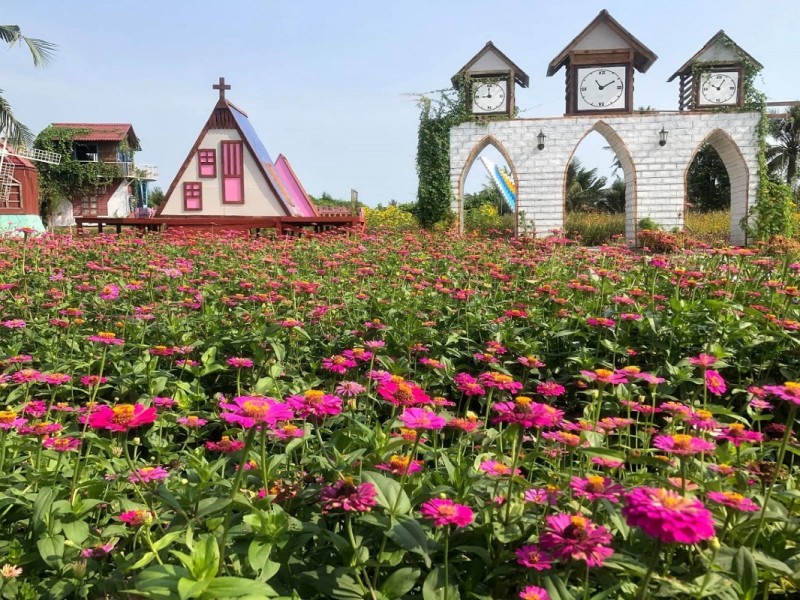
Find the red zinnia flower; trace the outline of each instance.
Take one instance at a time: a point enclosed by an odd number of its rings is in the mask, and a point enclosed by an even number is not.
[[[136,527],[138,526],[150,524],[154,518],[154,514],[150,511],[138,509],[125,512],[120,514],[118,518],[123,522],[130,526]]]
[[[453,524],[459,527],[465,527],[473,522],[474,518],[474,514],[471,508],[463,504],[454,503],[451,499],[445,499],[437,498],[430,500],[422,505],[421,509],[421,513],[423,517],[433,520],[436,527],[440,527]]]
[[[629,526],[638,526],[648,535],[667,543],[694,544],[703,540],[709,539],[715,535],[713,516],[699,500],[686,498],[675,492],[661,488],[642,487],[634,489],[626,495],[626,506],[621,510]]]

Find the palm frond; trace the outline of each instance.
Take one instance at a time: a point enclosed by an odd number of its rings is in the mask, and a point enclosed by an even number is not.
[[[32,145],[34,137],[32,131],[14,118],[10,104],[2,97],[2,90],[0,90],[0,133],[4,134],[9,143],[14,146],[25,145]]]
[[[0,26],[0,39],[10,45],[18,44],[25,44],[30,52],[35,66],[42,66],[48,64],[54,57],[58,45],[40,39],[23,36],[19,27],[15,25],[7,25],[5,26]]]

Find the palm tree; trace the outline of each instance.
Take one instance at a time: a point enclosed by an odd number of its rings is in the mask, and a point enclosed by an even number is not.
[[[614,213],[621,213],[625,212],[626,189],[626,185],[623,179],[616,177],[610,186],[606,189],[603,198],[598,201],[597,207],[605,212]]]
[[[5,42],[10,46],[17,44],[26,45],[30,52],[35,66],[41,66],[47,64],[53,58],[56,47],[54,44],[38,39],[25,37],[21,33],[19,26],[13,25],[0,25],[0,41]],[[14,117],[10,105],[2,96],[2,90],[0,90],[0,133],[4,132],[10,143],[15,145],[21,142],[30,145],[33,140],[32,132]]]
[[[798,160],[800,156],[800,106],[792,106],[785,117],[771,121],[770,126],[770,133],[777,143],[768,148],[766,154],[769,172],[779,176],[794,189],[798,178]]]
[[[606,177],[597,177],[597,169],[586,169],[582,167],[579,159],[575,158],[568,164],[566,183],[566,195],[565,210],[570,211],[595,208],[603,198],[605,193]]]

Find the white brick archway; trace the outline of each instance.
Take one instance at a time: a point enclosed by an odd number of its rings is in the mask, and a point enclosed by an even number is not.
[[[474,146],[467,157],[458,180],[458,191],[456,195],[458,206],[459,226],[463,231],[463,220],[464,216],[463,205],[464,187],[466,179],[472,168],[475,162],[483,151],[490,146],[496,149],[504,159],[510,169],[516,190],[520,187],[515,166],[513,161],[507,150],[499,140],[493,136],[489,134]],[[519,202],[514,205],[515,223],[515,234],[519,218]]]
[[[489,138],[513,166],[517,188],[520,229],[544,237],[553,229],[563,229],[564,179],[567,165],[580,141],[588,132],[595,130],[605,137],[620,157],[629,156],[627,179],[634,182],[626,199],[626,234],[630,241],[634,241],[636,220],[648,217],[668,230],[683,227],[686,195],[686,172],[702,142],[712,143],[718,150],[731,178],[732,194],[732,218],[731,243],[744,245],[746,238],[738,222],[756,197],[758,163],[757,158],[759,112],[720,113],[698,112],[646,112],[607,117],[577,116],[534,119],[520,119],[462,123],[450,130],[450,168],[453,199],[452,209],[459,215],[459,222],[463,226],[461,178],[466,164],[480,153],[473,150]],[[541,129],[547,137],[545,148],[538,151],[536,137]],[[662,127],[669,132],[667,144],[660,147],[658,133]]]

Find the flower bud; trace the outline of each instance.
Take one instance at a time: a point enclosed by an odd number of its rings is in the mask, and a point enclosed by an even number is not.
[[[715,536],[716,537],[712,537],[709,541],[709,546],[711,550],[715,552],[719,550],[721,546],[719,539]]]
[[[141,443],[141,439],[138,437],[134,437],[132,441],[133,445],[135,446],[139,446]]]

